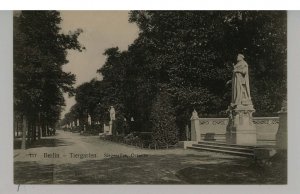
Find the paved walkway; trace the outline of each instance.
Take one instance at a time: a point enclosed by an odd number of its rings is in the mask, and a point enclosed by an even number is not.
[[[225,184],[229,183],[233,184],[276,183],[276,177],[265,171],[253,165],[253,161],[239,157],[207,152],[200,152],[192,150],[175,149],[163,150],[154,150],[142,149],[131,146],[116,143],[108,141],[101,140],[96,136],[81,136],[77,133],[58,131],[56,136],[50,137],[43,139],[31,148],[24,150],[18,149],[14,150],[14,175],[16,184],[123,184]]]
[[[27,161],[36,162],[42,164],[57,164],[76,163],[81,162],[87,160],[101,160],[106,158],[119,157],[143,157],[151,155],[165,155],[169,154],[182,155],[192,154],[201,156],[206,155],[211,155],[211,157],[222,158],[235,158],[234,156],[230,156],[226,155],[207,152],[200,152],[192,150],[185,150],[180,148],[163,150],[143,149],[136,147],[128,145],[107,141],[102,140],[97,136],[82,136],[77,133],[73,133],[65,131],[59,130],[55,136],[45,138],[39,142],[31,148],[24,150],[18,149],[14,151],[15,159],[14,157],[15,162],[20,161]],[[32,155],[36,153],[36,156]]]

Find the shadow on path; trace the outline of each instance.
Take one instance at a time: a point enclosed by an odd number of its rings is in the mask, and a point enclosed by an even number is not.
[[[253,161],[251,162],[243,162],[239,164],[230,164],[226,163],[222,164],[208,164],[200,165],[189,167],[179,170],[176,174],[179,178],[185,181],[190,184],[287,184],[287,170],[282,164],[278,167],[270,166],[261,166]]]
[[[253,162],[253,160],[241,158],[221,158],[211,157],[207,155],[200,156],[191,154],[187,155],[179,155],[169,154],[164,156],[150,155],[139,158],[118,157],[99,160],[91,160],[85,161],[75,164],[47,165],[42,165],[35,162],[15,162],[14,169],[14,180],[15,184],[83,184],[286,184],[286,176],[285,171],[281,164],[277,167],[262,167]],[[279,170],[281,167],[283,170]]]
[[[64,146],[68,146],[74,144],[71,142],[67,142],[62,139],[64,138],[57,139],[54,137],[48,137],[43,139],[37,140],[31,143],[30,142],[26,142],[26,149],[32,148],[49,147],[55,147]],[[15,139],[14,142],[14,149],[21,149],[21,140],[19,139]]]

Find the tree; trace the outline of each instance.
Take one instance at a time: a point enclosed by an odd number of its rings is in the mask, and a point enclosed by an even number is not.
[[[225,111],[230,102],[231,90],[225,83],[232,77],[232,65],[235,61],[237,53],[244,53],[250,66],[252,97],[257,110],[257,115],[271,115],[279,109],[282,100],[286,94],[286,12],[240,11],[185,11],[131,11],[130,21],[136,23],[140,29],[139,40],[143,40],[145,52],[152,51],[147,56],[153,59],[147,64],[159,72],[157,83],[166,83],[174,95],[174,104],[177,113],[178,123],[182,128],[193,108],[197,109],[202,116],[212,115],[217,116],[225,116]],[[271,94],[275,90],[276,98]]]
[[[98,115],[105,115],[108,107],[114,105],[120,117],[134,117],[138,131],[154,131],[157,141],[168,142],[174,140],[173,136],[166,135],[171,139],[159,139],[159,133],[163,134],[161,125],[166,127],[166,133],[169,133],[164,121],[160,122],[156,114],[169,113],[170,127],[174,122],[179,129],[184,129],[189,120],[191,112],[196,109],[202,117],[226,117],[226,111],[231,99],[231,87],[225,83],[232,78],[232,64],[236,62],[236,57],[238,53],[244,54],[249,65],[250,73],[250,85],[252,97],[256,110],[256,115],[271,116],[280,109],[282,100],[286,98],[286,11],[273,11],[269,12],[263,11],[131,11],[129,21],[137,24],[140,30],[139,37],[129,46],[127,51],[120,51],[118,47],[108,48],[104,54],[107,58],[106,62],[97,72],[103,75],[103,80],[98,82],[95,93],[99,108],[95,108]]]
[[[19,13],[15,13],[14,20],[14,115],[20,114],[28,122],[28,135],[31,131],[31,139],[35,140],[37,130],[39,139],[41,135],[41,129],[45,129],[49,125],[53,126],[58,121],[62,106],[64,105],[63,92],[67,92],[70,96],[74,94],[74,90],[73,85],[75,81],[75,75],[68,73],[62,72],[62,66],[68,62],[66,58],[68,49],[77,50],[81,52],[83,48],[78,41],[78,37],[83,30],[78,30],[74,32],[70,32],[68,35],[60,33],[60,26],[61,18],[58,11],[23,11]]]

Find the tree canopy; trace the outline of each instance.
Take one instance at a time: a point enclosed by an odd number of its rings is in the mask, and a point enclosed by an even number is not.
[[[68,34],[61,33],[60,28],[61,17],[58,11],[23,11],[21,12],[15,12],[14,19],[14,109],[15,115],[23,115],[33,127],[32,128],[34,132],[36,124],[40,127],[47,126],[54,126],[60,118],[60,114],[64,103],[63,93],[67,93],[74,96],[74,92],[75,74],[67,73],[62,70],[62,66],[68,63],[67,56],[67,50],[71,49],[81,51],[85,48],[78,42],[78,37],[83,31],[79,29]],[[35,137],[35,132],[33,136]]]
[[[116,107],[117,117],[134,117],[138,131],[160,131],[162,126],[173,126],[175,121],[176,125],[168,134],[174,140],[172,134],[178,134],[178,129],[183,129],[188,122],[192,111],[196,109],[201,117],[224,117],[231,98],[231,87],[225,83],[232,77],[232,64],[236,62],[237,53],[243,53],[249,65],[250,73],[250,86],[253,102],[256,109],[255,116],[273,116],[281,107],[281,103],[286,97],[287,49],[287,15],[285,11],[131,11],[129,21],[137,24],[140,30],[138,38],[130,45],[126,51],[120,51],[118,47],[108,48],[104,54],[107,58],[106,62],[97,72],[103,75],[103,80],[86,83],[77,88],[76,101],[84,107],[93,115],[103,121],[109,117],[102,116],[108,114],[107,109],[112,105]],[[89,88],[95,92],[90,91],[87,100],[79,100],[83,94],[88,95],[84,91],[84,86]],[[168,125],[164,120],[169,120]]]

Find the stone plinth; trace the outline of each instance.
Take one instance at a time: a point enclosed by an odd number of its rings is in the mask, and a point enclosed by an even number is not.
[[[189,141],[191,138],[190,130],[188,126],[189,125],[186,125],[185,132],[186,137],[186,141]]]
[[[112,135],[113,133],[113,121],[109,121],[109,134]]]
[[[197,144],[199,142],[195,141],[179,141],[178,143],[178,147],[182,148],[187,149],[187,147],[191,147],[193,144]]]
[[[287,112],[285,111],[280,111],[279,114],[279,126],[278,131],[276,135],[276,143],[277,149],[282,150],[287,150]]]
[[[227,143],[233,144],[246,145],[256,145],[257,143],[257,138],[255,125],[253,123],[253,119],[252,115],[255,110],[252,105],[238,105],[233,107],[229,107],[231,112],[227,129],[226,137]]]
[[[273,148],[275,147],[258,147],[254,148],[254,155],[256,160],[266,160],[272,157],[276,154],[276,149]]]
[[[200,125],[199,120],[198,113],[194,110],[192,114],[191,121],[191,141],[200,141],[201,139]]]
[[[110,128],[111,127],[104,124],[104,134],[108,135],[112,135]]]

